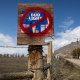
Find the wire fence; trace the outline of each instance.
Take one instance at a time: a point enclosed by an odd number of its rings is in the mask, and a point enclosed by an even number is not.
[[[53,55],[53,74],[54,78],[56,78],[59,70],[59,58]]]
[[[28,48],[28,45],[27,47],[15,46],[0,46],[0,48]],[[47,49],[45,47],[42,48]]]
[[[28,56],[28,50],[29,46],[0,46],[0,56],[9,57],[19,57],[17,56],[21,57],[24,56]],[[47,53],[47,47],[43,46],[42,45],[43,55],[46,55]],[[39,48],[38,47],[38,49],[39,49]]]
[[[29,48],[27,47],[23,47],[11,46],[0,46],[2,48]]]

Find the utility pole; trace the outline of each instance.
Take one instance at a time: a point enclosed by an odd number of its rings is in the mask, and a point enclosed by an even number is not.
[[[77,41],[76,44],[77,42],[77,47],[76,52],[78,60],[79,58],[78,47],[79,42],[79,38],[74,38],[78,40]]]

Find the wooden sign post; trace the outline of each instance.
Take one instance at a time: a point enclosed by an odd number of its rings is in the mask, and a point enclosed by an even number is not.
[[[29,46],[28,52],[29,51],[28,64],[28,70],[34,72],[34,76],[33,80],[43,80],[44,78],[43,70],[40,69],[43,67],[43,58],[42,60],[43,56],[42,51],[42,46],[38,45],[36,46]]]
[[[46,44],[45,39],[47,37],[52,37],[53,39],[54,33],[53,17],[53,5],[51,4],[29,4],[22,3],[18,4],[18,25],[17,30],[18,28],[17,33],[17,44],[20,45],[27,45],[29,46],[28,51],[29,51],[28,62],[28,70],[33,72],[34,73],[34,77],[33,80],[44,80],[44,76],[43,69],[48,69],[48,80],[51,80],[51,69],[50,65],[51,65],[52,49],[52,43],[50,42],[48,46],[48,48],[47,63],[50,64],[49,66],[48,64],[45,68],[43,65],[43,51],[42,46]],[[50,69],[47,68],[49,68],[50,66]]]

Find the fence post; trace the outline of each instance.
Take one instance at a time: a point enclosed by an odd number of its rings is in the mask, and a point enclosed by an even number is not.
[[[51,66],[50,67],[48,70],[47,76],[47,80],[52,80],[52,41],[50,41],[48,45],[48,50],[47,59],[47,63],[50,63]]]
[[[31,45],[30,47],[29,45],[28,51],[29,51],[28,64],[28,70],[32,71],[33,73],[34,71],[34,78],[31,80],[43,80],[44,77],[43,70],[39,69],[40,70],[30,70],[33,68],[38,68],[43,67],[43,63],[42,58],[43,58],[42,49],[42,45]]]

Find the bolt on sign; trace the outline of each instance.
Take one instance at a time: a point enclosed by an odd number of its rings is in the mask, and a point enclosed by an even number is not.
[[[29,4],[22,3],[18,4],[18,22],[17,37],[17,44],[20,45],[41,45],[45,44],[45,38],[48,37],[52,37],[52,39],[54,35],[54,31],[53,18],[53,5],[51,4]]]

